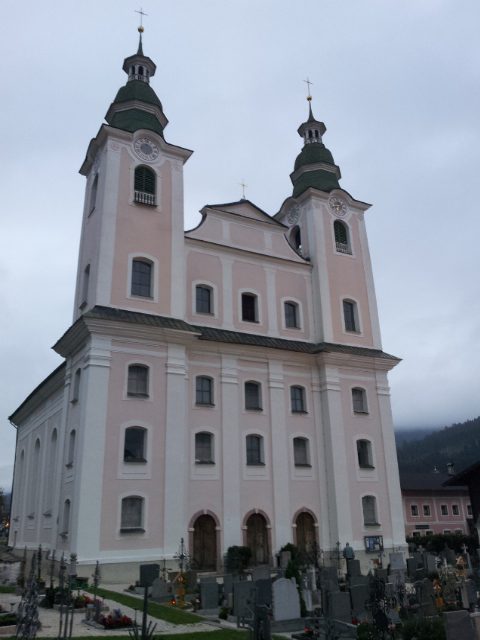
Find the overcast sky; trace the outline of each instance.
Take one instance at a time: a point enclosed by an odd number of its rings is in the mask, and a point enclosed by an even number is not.
[[[242,179],[247,183],[246,196],[273,216],[291,191],[289,175],[302,144],[296,130],[307,114],[305,77],[312,81],[314,115],[328,126],[324,141],[342,170],[341,186],[356,198],[374,204],[366,216],[379,308],[384,350],[404,359],[390,375],[395,427],[442,426],[479,416],[480,311],[478,238],[480,227],[477,194],[480,177],[480,2],[474,0],[248,0],[144,0],[144,52],[158,64],[152,84],[170,121],[164,135],[169,142],[195,150],[185,169],[185,227],[195,226],[201,206],[240,199]],[[5,0],[1,3],[0,50],[2,57],[0,175],[3,205],[0,239],[0,356],[4,378],[0,398],[0,486],[9,488],[14,456],[15,431],[6,419],[33,388],[62,361],[50,348],[71,323],[75,276],[85,179],[77,173],[91,138],[95,135],[116,92],[124,84],[123,59],[137,50],[138,5],[131,0],[25,0],[21,3]]]

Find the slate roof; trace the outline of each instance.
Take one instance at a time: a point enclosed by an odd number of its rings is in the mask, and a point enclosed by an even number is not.
[[[444,483],[453,477],[446,473],[426,472],[422,473],[414,472],[405,472],[400,471],[400,483],[402,492],[405,491],[430,492],[434,491],[443,492],[457,492],[460,490],[468,491],[466,486],[445,486]]]
[[[477,478],[480,474],[480,460],[461,471],[452,476],[448,476],[448,479],[444,482],[447,487],[457,486],[460,484],[469,484]]]
[[[101,306],[96,306],[81,316],[80,321],[84,318],[95,318],[120,321],[183,331],[197,333],[197,328],[182,320],[173,318],[125,310],[116,308]]]

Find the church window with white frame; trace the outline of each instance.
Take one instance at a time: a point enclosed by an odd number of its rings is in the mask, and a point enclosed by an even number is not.
[[[129,496],[122,499],[121,506],[121,526],[120,528],[121,532],[135,532],[144,531],[144,526],[143,521],[144,501],[143,497],[137,496]]]

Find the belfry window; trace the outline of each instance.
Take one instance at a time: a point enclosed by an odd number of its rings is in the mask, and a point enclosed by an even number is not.
[[[241,299],[241,303],[242,321],[253,322],[258,322],[258,307],[257,296],[253,294],[249,293],[243,293]]]
[[[130,427],[125,430],[124,453],[124,462],[138,462],[142,463],[146,462],[145,450],[146,438],[146,429],[142,427]]]
[[[284,303],[284,310],[285,324],[286,328],[299,328],[299,313],[298,304],[292,301],[288,301]]]
[[[334,223],[334,230],[336,250],[341,253],[347,254],[351,254],[352,252],[349,240],[349,234],[347,225],[337,219]]]
[[[148,397],[148,385],[149,369],[146,365],[133,364],[128,367],[127,395],[131,397]]]
[[[135,168],[134,187],[134,201],[138,203],[152,206],[156,206],[156,176],[154,171],[148,167],[143,166],[139,166]]]
[[[343,300],[343,306],[344,324],[346,332],[359,332],[359,326],[356,303],[350,300]]]

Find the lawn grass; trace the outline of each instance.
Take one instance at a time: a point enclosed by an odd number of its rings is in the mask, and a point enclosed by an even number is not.
[[[0,593],[10,593],[14,594],[16,591],[16,587],[14,586],[10,586],[0,585]]]
[[[221,630],[201,632],[177,634],[155,634],[154,637],[160,640],[245,640],[247,632],[227,629],[221,629]],[[124,640],[128,639],[128,636],[124,635],[123,636],[106,634],[107,640]],[[71,640],[92,640],[93,636],[73,636]],[[280,638],[280,640],[285,640],[284,638]],[[7,637],[5,640],[9,640]]]
[[[196,615],[168,605],[164,605],[149,601],[147,611],[150,616],[167,621],[173,624],[194,624],[204,621],[201,617]],[[101,588],[97,588],[97,595],[103,598],[109,599],[134,609],[143,610],[143,598],[134,597],[126,594],[108,590]],[[93,593],[92,587],[85,590]]]

